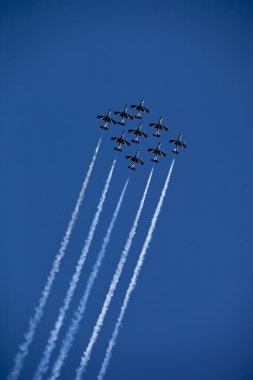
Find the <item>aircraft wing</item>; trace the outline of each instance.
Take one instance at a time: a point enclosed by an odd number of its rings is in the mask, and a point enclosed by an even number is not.
[[[175,144],[177,140],[174,139],[170,139],[169,142],[173,144]]]
[[[120,142],[120,138],[114,137],[112,137],[111,140],[115,142]]]
[[[126,113],[125,116],[125,118],[133,120],[133,116],[129,114]]]
[[[131,161],[133,161],[134,156],[131,156],[127,155],[126,158],[127,159]]]
[[[159,129],[166,131],[168,131],[168,128],[166,126],[162,125],[160,125],[161,128]]]
[[[104,115],[97,115],[98,120],[99,119],[103,119],[104,117]]]
[[[130,146],[130,143],[126,140],[122,140],[121,142],[122,144]]]
[[[129,129],[128,132],[132,134],[136,134],[136,130],[132,129]]]
[[[138,158],[137,157],[136,162],[139,164],[144,165],[144,162]]]
[[[157,128],[158,124],[156,123],[150,123],[149,126],[152,127]]]
[[[109,121],[110,119],[110,123],[116,124],[116,121],[114,119],[110,118]]]
[[[160,150],[159,149],[158,154],[161,155],[162,157],[166,157],[166,153]]]
[[[140,134],[141,132],[141,136],[147,138],[147,134],[141,131]]]
[[[143,112],[149,113],[151,111],[149,109],[143,106],[143,108],[142,106]]]
[[[157,149],[156,151],[156,148],[149,148],[148,151],[152,153],[156,153]]]
[[[114,114],[118,116],[121,116],[122,112],[118,111],[115,111]]]
[[[131,105],[131,108],[139,110],[137,109],[141,106],[137,105]]]

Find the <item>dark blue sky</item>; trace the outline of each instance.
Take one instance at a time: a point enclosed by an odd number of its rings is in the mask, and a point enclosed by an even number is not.
[[[0,378],[5,379],[39,296],[67,225],[91,157],[101,133],[96,114],[106,112],[110,106],[115,110],[138,101],[143,96],[152,113],[143,119],[145,130],[151,134],[146,125],[162,116],[170,131],[161,138],[168,155],[155,169],[153,181],[136,239],[105,324],[94,350],[87,373],[87,379],[94,379],[100,367],[121,303],[144,239],[172,158],[168,140],[182,131],[188,146],[187,150],[177,157],[168,193],[138,285],[131,301],[107,375],[109,380],[186,380],[251,380],[253,376],[253,346],[252,167],[253,113],[252,109],[253,65],[253,5],[251,1],[64,1],[3,1],[0,6],[0,89],[1,257]],[[28,380],[33,374],[64,295],[89,227],[106,176],[115,155],[109,137],[121,132],[122,127],[117,126],[104,137],[96,165],[73,237],[21,377]],[[63,373],[63,379],[72,379],[98,314],[132,222],[151,167],[146,148],[157,142],[150,136],[141,153],[146,165],[132,174],[125,202],[80,332]],[[129,172],[123,154],[117,163],[111,187],[91,251],[73,303],[76,307],[120,192]]]

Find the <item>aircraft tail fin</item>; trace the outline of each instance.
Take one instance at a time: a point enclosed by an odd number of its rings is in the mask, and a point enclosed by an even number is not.
[[[114,150],[121,152],[122,152],[122,149],[119,147],[115,147]]]
[[[132,140],[131,141],[138,144],[139,144],[139,142],[137,138]]]
[[[172,153],[179,154],[179,150],[178,152],[177,148],[175,148],[171,151],[174,152]]]
[[[130,166],[128,166],[128,168],[135,171],[136,170],[134,166],[132,165]]]
[[[108,130],[108,127],[104,125],[100,126],[100,128],[104,130]]]
[[[159,162],[157,158],[155,157],[156,158],[152,158],[151,161],[157,163]]]
[[[125,122],[120,121],[118,122],[116,123],[123,126],[127,125],[125,123]]]
[[[153,135],[155,137],[160,137],[160,134],[158,130],[155,134],[154,132]]]

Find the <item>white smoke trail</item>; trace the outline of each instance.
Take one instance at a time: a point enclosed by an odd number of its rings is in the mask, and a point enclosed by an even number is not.
[[[119,262],[112,280],[110,286],[109,290],[106,296],[102,309],[95,325],[88,345],[82,356],[81,361],[76,373],[76,380],[81,380],[82,375],[86,368],[91,355],[92,350],[103,324],[104,320],[112,299],[122,272],[125,263],[132,244],[133,239],[136,233],[137,228],[138,224],[144,205],[147,194],[151,180],[153,172],[153,168],[152,167],[144,192],[136,216],[124,248]]]
[[[20,345],[19,350],[14,360],[14,365],[11,371],[8,376],[8,380],[16,380],[19,376],[24,364],[24,361],[29,352],[29,348],[33,340],[36,330],[37,326],[42,318],[45,306],[51,291],[51,289],[57,273],[59,271],[61,262],[65,254],[70,238],[73,229],[76,221],[78,217],[79,211],[83,201],[86,189],[88,185],[89,181],[97,155],[101,142],[101,138],[100,138],[91,161],[88,171],[85,178],[80,192],[73,212],[69,223],[60,247],[59,252],[55,258],[50,272],[47,279],[46,284],[42,292],[38,305],[35,309],[35,313],[30,320],[28,329],[24,336],[24,342]]]
[[[39,364],[34,377],[35,380],[41,380],[43,375],[47,370],[51,355],[55,347],[59,334],[61,328],[63,324],[66,313],[69,308],[73,295],[81,274],[82,269],[86,259],[90,246],[92,242],[97,225],[99,221],[100,215],[103,209],[103,205],[108,191],[112,176],[116,161],[115,159],[112,165],[104,187],[95,215],[90,227],[89,232],[77,264],[75,272],[72,278],[66,295],[61,308],[60,308],[58,317],[48,339],[46,346]]]
[[[132,293],[135,288],[147,251],[159,216],[167,190],[174,164],[174,160],[173,160],[160,197],[157,207],[153,216],[149,230],[137,263],[132,277],[124,299],[119,316],[116,323],[112,336],[109,343],[103,363],[97,378],[99,380],[103,380],[111,358],[113,348],[116,342],[124,316],[127,309],[130,298]]]
[[[80,323],[83,317],[86,310],[88,300],[92,289],[103,261],[111,236],[112,232],[120,210],[125,194],[128,185],[129,179],[127,179],[114,212],[109,226],[106,234],[103,240],[103,243],[95,264],[89,277],[85,290],[78,307],[71,322],[70,326],[64,339],[61,346],[60,352],[54,365],[52,371],[50,378],[52,380],[57,379],[60,375],[62,367],[68,355],[70,349],[77,333],[79,329]]]

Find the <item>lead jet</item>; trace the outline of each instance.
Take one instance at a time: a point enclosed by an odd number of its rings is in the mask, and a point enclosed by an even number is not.
[[[139,111],[134,117],[138,119],[141,119],[142,115],[142,112],[147,113],[151,112],[150,111],[148,108],[144,107],[144,98],[143,98],[140,103],[141,104],[135,105],[131,105],[131,109],[132,108],[138,111]]]
[[[121,117],[121,120],[118,122],[116,123],[124,126],[125,126],[125,119],[129,119],[132,120],[133,118],[133,116],[128,113],[127,112],[127,105],[126,105],[123,111],[115,111],[114,114]]]
[[[128,168],[132,170],[136,170],[135,167],[136,164],[144,165],[144,162],[140,159],[138,158],[139,154],[139,150],[137,150],[136,154],[131,156],[129,155],[125,156],[127,157],[125,158],[129,160],[133,162],[132,163]]]
[[[111,140],[118,143],[118,144],[114,149],[118,151],[122,152],[122,145],[128,145],[129,147],[130,143],[125,139],[124,138],[125,132],[122,132],[121,136],[119,137],[112,137]]]
[[[110,117],[111,111],[111,109],[109,109],[108,113],[105,115],[97,115],[97,118],[103,120],[105,123],[101,126],[99,127],[105,130],[108,130],[108,126],[107,125],[108,123],[112,124],[116,124],[116,121]]]
[[[179,147],[187,148],[186,147],[185,141],[184,143],[182,140],[182,134],[180,133],[179,137],[176,139],[170,139],[169,142],[176,145],[176,146],[172,151],[173,153],[178,154],[179,154]]]
[[[155,148],[149,148],[148,151],[155,154],[155,156],[150,160],[157,163],[159,162],[157,158],[158,155],[164,157],[166,157],[166,153],[160,150],[161,144],[162,143],[158,143],[157,147]]]
[[[135,130],[136,129],[129,129],[128,132],[132,133],[130,134],[135,134],[136,136],[136,138],[130,141],[132,141],[132,142],[140,144],[139,143],[138,137],[139,139],[139,137],[143,137],[147,138],[147,134],[142,131],[141,129],[142,127],[142,123],[140,123],[139,128]]]
[[[167,131],[168,131],[168,128],[164,125],[162,123],[162,115],[159,120],[159,122],[155,123],[150,123],[149,125],[154,128],[157,129],[156,133],[153,134],[153,136],[158,137],[160,137],[160,130]]]

